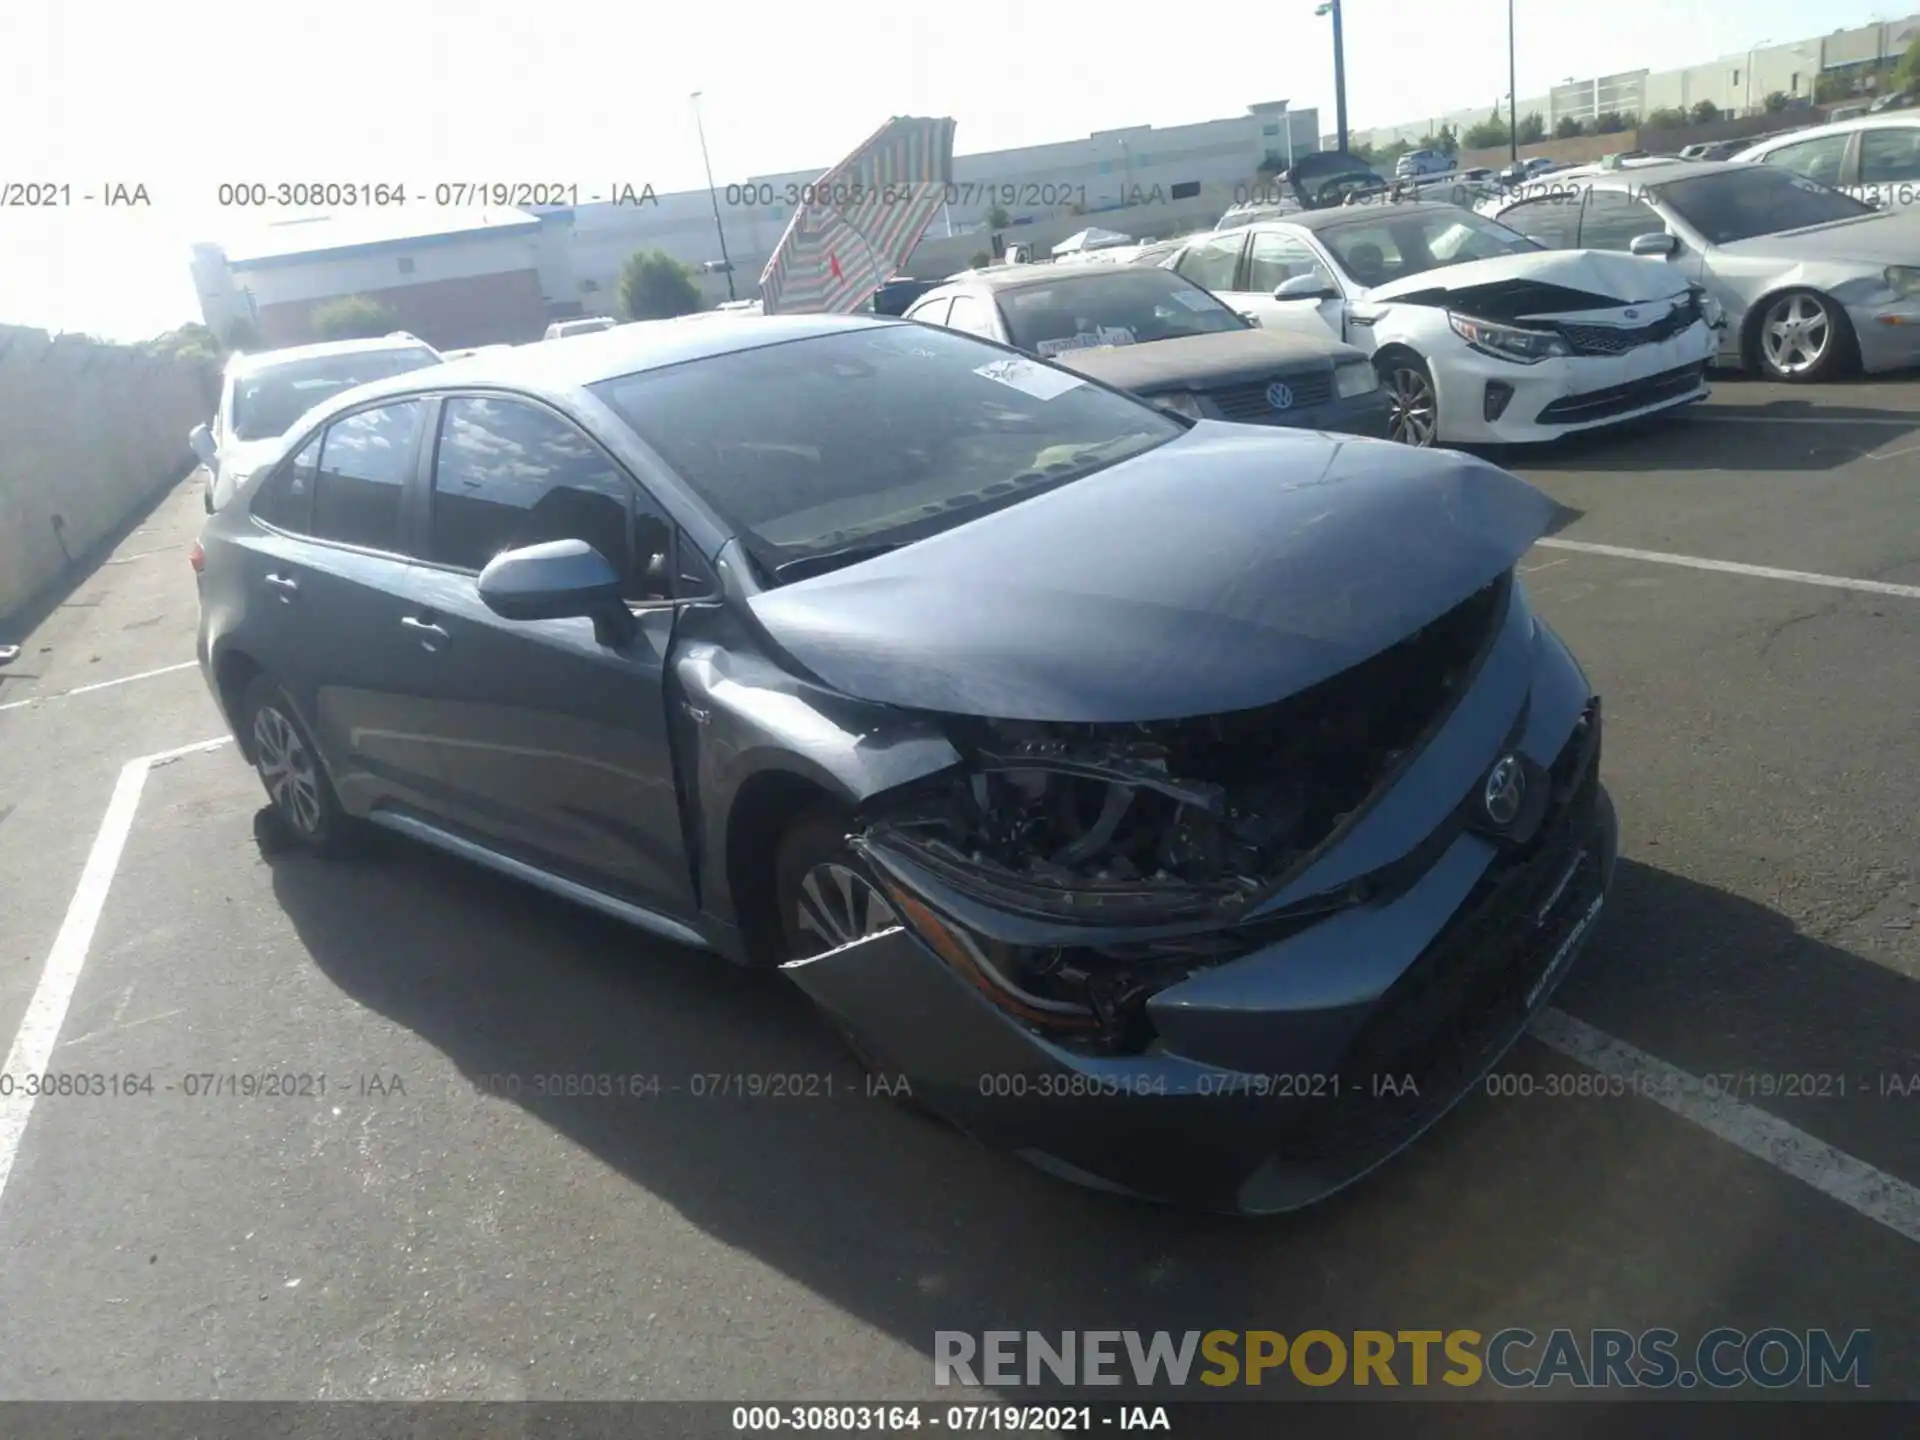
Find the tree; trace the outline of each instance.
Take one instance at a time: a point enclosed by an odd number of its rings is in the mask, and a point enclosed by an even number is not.
[[[1629,117],[1617,112],[1609,111],[1598,116],[1594,123],[1594,134],[1621,134],[1629,128]]]
[[[1782,91],[1774,91],[1765,96],[1763,103],[1764,108],[1767,113],[1776,114],[1783,112],[1791,107],[1793,103],[1793,97]]]
[[[1348,153],[1363,163],[1370,165],[1375,162],[1375,153],[1372,145],[1367,142],[1349,143]]]
[[[227,350],[249,352],[266,348],[264,339],[251,319],[243,316],[230,321],[221,333],[221,340]]]
[[[1459,139],[1451,125],[1443,125],[1438,133],[1435,146],[1445,155],[1453,155],[1459,150]]]
[[[1832,104],[1842,102],[1855,93],[1854,84],[1848,76],[1830,73],[1820,75],[1816,80],[1814,98],[1818,104]]]
[[[1649,112],[1646,118],[1646,127],[1655,130],[1669,130],[1683,128],[1687,123],[1686,113],[1678,107],[1659,107]]]
[[[1409,141],[1398,139],[1376,153],[1376,162],[1380,164],[1391,164],[1415,148]]]
[[[626,317],[632,320],[664,319],[699,312],[705,305],[690,268],[663,250],[655,249],[635,251],[623,265],[618,282],[619,304]]]
[[[976,251],[969,261],[970,268],[979,269],[990,267],[993,262],[992,257],[987,251]]]
[[[998,231],[1007,228],[1011,223],[1011,218],[1009,214],[1003,207],[996,205],[987,210],[986,222],[989,229]]]
[[[218,340],[209,328],[199,322],[190,322],[142,343],[140,349],[148,355],[168,358],[213,360],[219,358],[221,350]]]
[[[1576,138],[1583,133],[1582,121],[1570,115],[1563,115],[1557,120],[1554,127],[1553,133],[1556,138],[1565,139]]]
[[[1496,104],[1489,119],[1469,127],[1463,138],[1463,142],[1468,149],[1487,149],[1508,144],[1509,133],[1507,124]]]
[[[1721,118],[1721,111],[1715,103],[1707,99],[1702,99],[1691,107],[1690,116],[1693,123],[1697,125],[1706,125],[1714,123]]]
[[[1531,144],[1543,141],[1547,135],[1547,128],[1543,117],[1537,112],[1531,112],[1520,121],[1518,139],[1520,144]]]
[[[332,340],[379,337],[396,329],[394,311],[371,296],[354,295],[333,298],[318,305],[310,312],[313,331],[323,340]]]
[[[1893,73],[1893,89],[1902,90],[1913,88],[1920,80],[1920,39],[1915,39],[1908,47],[1895,66]]]

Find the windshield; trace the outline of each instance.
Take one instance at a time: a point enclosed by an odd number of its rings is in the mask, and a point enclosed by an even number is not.
[[[440,356],[423,346],[400,349],[359,351],[287,362],[244,375],[236,381],[231,421],[234,436],[243,442],[281,436],[308,410],[348,388],[440,363]]]
[[[1740,164],[1669,182],[1653,193],[1710,244],[1719,245],[1875,213],[1870,205],[1777,166]]]
[[[885,324],[724,354],[597,384],[590,388],[670,464],[740,538],[766,574],[835,552],[884,548],[917,540],[1158,446],[1183,433],[1185,427],[1149,406],[1090,384],[1081,378],[959,333],[914,324]]]
[[[1379,216],[1321,229],[1320,238],[1352,280],[1371,288],[1445,266],[1538,250],[1544,248],[1516,232],[1461,208],[1451,207]]]
[[[1100,346],[1125,345],[1251,328],[1246,321],[1207,292],[1166,269],[1127,267],[1082,274],[1053,283],[1007,290],[997,296],[1013,346],[1044,356]]]

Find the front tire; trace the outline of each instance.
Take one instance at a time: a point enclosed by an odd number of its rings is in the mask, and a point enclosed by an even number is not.
[[[1751,340],[1759,369],[1766,378],[1785,383],[1814,383],[1832,378],[1850,361],[1855,340],[1843,309],[1829,297],[1811,290],[1794,290],[1771,298],[1761,311]]]
[[[850,822],[838,808],[824,805],[804,813],[790,825],[779,844],[775,867],[775,894],[779,911],[782,959],[788,961],[813,957],[900,925],[901,920],[872,877],[871,871],[846,841]],[[927,1117],[933,1114],[899,1082],[903,1067],[878,1053],[822,1007],[821,1012],[865,1072],[889,1082],[887,1093],[906,1108]]]
[[[1421,358],[1403,350],[1376,362],[1376,368],[1389,399],[1388,439],[1419,448],[1430,448],[1436,443],[1438,431],[1437,395],[1429,367]]]
[[[313,740],[282,686],[264,673],[255,677],[245,690],[240,707],[240,730],[274,813],[291,838],[310,853],[333,858],[348,853],[357,839],[356,822],[343,811]]]

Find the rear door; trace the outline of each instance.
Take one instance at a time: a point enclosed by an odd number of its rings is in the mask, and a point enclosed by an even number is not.
[[[404,500],[407,479],[418,464],[428,402],[415,398],[372,405],[335,418],[264,485],[255,502],[255,516],[280,529],[257,548],[252,603],[273,618],[272,653],[259,658],[285,682],[321,749],[341,798],[349,809],[360,813],[386,803],[419,804],[433,788],[416,721],[417,658],[402,625],[410,570]]]
[[[621,466],[571,417],[528,396],[478,393],[445,395],[433,423],[419,500],[424,541],[401,623],[410,634],[420,733],[432,756],[437,815],[490,847],[668,913],[686,915],[694,908],[669,745],[666,666],[674,623],[675,529]],[[500,551],[557,539],[581,539],[600,551],[623,577],[637,632],[626,645],[602,644],[589,618],[511,622],[492,613],[479,598],[476,575]]]

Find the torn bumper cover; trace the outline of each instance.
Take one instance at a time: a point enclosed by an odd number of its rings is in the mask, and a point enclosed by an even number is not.
[[[1280,744],[1304,719],[1353,726],[1367,686],[1341,678],[1273,718],[1273,763],[1262,769],[1231,748],[1198,780],[1172,764],[1193,734],[1153,731],[1133,753],[1030,736],[1015,755],[977,748],[963,783],[979,791],[1007,780],[1033,787],[1033,770],[1129,795],[1067,816],[1049,800],[988,806],[1012,829],[969,866],[954,843],[928,831],[932,789],[886,807],[855,841],[896,906],[898,928],[786,967],[787,973],[938,1111],[977,1138],[1081,1184],[1236,1213],[1274,1213],[1312,1202],[1358,1178],[1416,1137],[1472,1089],[1545,1002],[1592,930],[1612,876],[1618,832],[1599,778],[1601,710],[1573,659],[1507,582],[1426,630],[1426,665],[1403,654],[1371,675],[1371,684],[1405,684],[1414,703],[1398,726],[1374,727],[1333,794],[1299,793],[1298,763],[1325,775],[1331,753]],[[1135,805],[1161,821],[1127,836]]]

